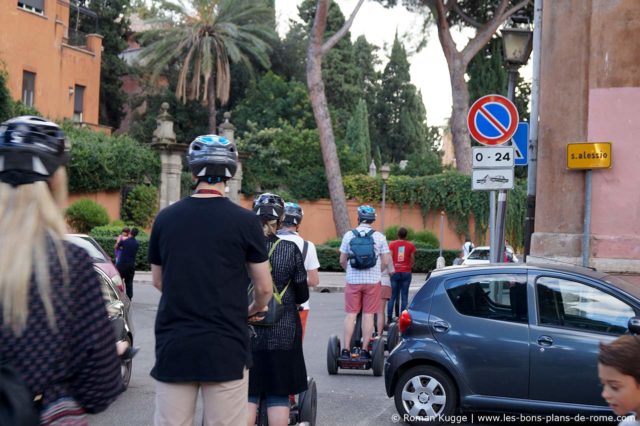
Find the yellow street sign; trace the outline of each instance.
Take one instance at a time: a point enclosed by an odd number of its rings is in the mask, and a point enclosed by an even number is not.
[[[567,169],[592,169],[611,168],[612,151],[610,142],[596,142],[594,143],[571,143],[567,144]]]

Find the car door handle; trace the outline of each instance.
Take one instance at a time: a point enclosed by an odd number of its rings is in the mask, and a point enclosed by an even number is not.
[[[434,321],[431,327],[435,330],[434,331],[442,333],[448,331],[450,327],[450,324],[444,321]]]
[[[553,345],[553,340],[551,337],[544,335],[542,336],[540,336],[537,341],[540,346],[549,346]]]

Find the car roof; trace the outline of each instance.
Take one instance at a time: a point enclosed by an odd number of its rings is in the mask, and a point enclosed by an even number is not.
[[[569,265],[543,264],[539,263],[488,263],[486,264],[478,264],[449,266],[444,268],[432,271],[432,276],[436,276],[463,271],[467,272],[484,271],[490,269],[513,270],[520,270],[524,269],[529,270],[554,271],[570,273],[586,276],[594,279],[603,280],[610,275],[587,268],[577,266]]]

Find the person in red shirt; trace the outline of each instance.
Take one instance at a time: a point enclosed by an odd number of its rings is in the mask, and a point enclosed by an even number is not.
[[[407,231],[404,227],[400,227],[397,234],[399,239],[393,241],[388,245],[391,252],[395,271],[391,276],[391,280],[392,294],[387,306],[387,317],[389,322],[391,322],[393,312],[393,307],[400,294],[400,300],[401,312],[406,309],[408,298],[409,288],[411,281],[411,273],[414,262],[416,249],[413,243],[406,240],[407,236]]]

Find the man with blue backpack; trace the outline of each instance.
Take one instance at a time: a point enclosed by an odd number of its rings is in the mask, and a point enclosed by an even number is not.
[[[366,359],[371,357],[366,349],[372,336],[374,327],[374,315],[380,309],[381,287],[381,271],[387,268],[390,262],[389,249],[385,236],[381,233],[372,229],[371,225],[376,219],[375,209],[367,205],[363,205],[358,208],[358,227],[344,234],[340,248],[340,264],[346,271],[345,302],[344,345],[348,346],[354,331],[357,314],[362,311],[362,334],[363,338],[362,347],[359,356]],[[351,350],[345,347],[342,351],[341,356],[350,356]]]

